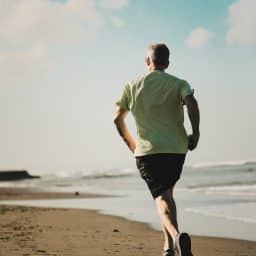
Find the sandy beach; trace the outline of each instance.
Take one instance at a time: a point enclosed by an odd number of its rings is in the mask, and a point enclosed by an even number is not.
[[[29,256],[44,255],[67,256],[98,256],[107,255],[138,256],[152,256],[161,255],[161,250],[163,241],[161,232],[153,230],[146,224],[131,221],[118,217],[100,214],[92,210],[66,209],[43,208],[0,205],[0,223],[1,227],[0,240],[0,256]],[[192,236],[194,256],[237,256],[256,256],[256,243],[247,241],[228,239]],[[77,197],[77,195],[65,193],[66,194],[54,193],[32,192],[27,190],[11,188],[0,189],[0,200],[14,199],[59,198],[67,198]],[[96,195],[78,195],[91,197]]]

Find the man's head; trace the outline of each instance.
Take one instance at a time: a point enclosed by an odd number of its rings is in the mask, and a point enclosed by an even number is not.
[[[156,70],[154,69],[161,70],[165,70],[169,65],[169,57],[170,53],[168,47],[164,44],[158,43],[156,44],[151,44],[148,49],[146,61],[147,65],[149,70]]]

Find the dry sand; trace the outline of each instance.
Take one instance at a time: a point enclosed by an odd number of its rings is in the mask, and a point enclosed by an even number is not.
[[[38,208],[32,207],[9,206],[0,206],[0,256],[34,256],[45,255],[68,256],[103,256],[107,255],[112,256],[161,256],[161,251],[163,240],[161,232],[151,229],[148,225],[126,220],[122,218],[100,214],[95,211],[89,210],[67,209]],[[256,242],[217,238],[213,238],[193,236],[192,239],[194,256],[256,256]],[[9,199],[10,195],[8,196],[4,195],[4,190],[0,189],[1,199]],[[43,195],[42,191],[39,198],[46,198],[51,194],[47,193]],[[38,198],[35,192],[26,198]],[[51,198],[58,197],[61,195],[52,193]],[[15,199],[20,198],[24,199],[24,196],[19,197],[18,193],[16,193]],[[17,192],[22,193],[22,188]],[[70,194],[70,197],[75,196]]]

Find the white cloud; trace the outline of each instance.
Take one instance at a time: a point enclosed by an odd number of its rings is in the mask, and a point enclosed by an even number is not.
[[[213,36],[213,33],[204,28],[200,27],[194,29],[189,35],[185,41],[186,45],[191,48],[200,48],[204,46]]]
[[[0,65],[2,85],[13,84],[19,85],[23,82],[29,82],[42,76],[47,74],[53,67],[52,63],[57,62],[60,57],[56,54],[49,54],[58,47],[64,47],[63,49],[68,50],[74,48],[79,44],[83,44],[92,38],[101,30],[105,23],[105,17],[109,18],[114,26],[118,27],[122,27],[124,23],[121,18],[112,16],[108,17],[105,15],[106,9],[101,9],[95,5],[96,1],[92,0],[68,0],[64,2],[60,2],[49,0],[0,0]],[[127,5],[128,1],[124,0],[116,1],[101,1],[102,7],[118,10]],[[53,55],[56,59],[52,61]]]
[[[38,45],[30,49],[15,51],[10,51],[0,52],[0,60],[1,80],[2,82],[0,86],[4,86],[11,85],[15,84],[20,85],[29,81],[32,81],[41,77],[52,69],[54,65],[48,53],[46,48]]]
[[[99,31],[103,24],[103,16],[96,8],[91,0],[69,0],[64,3],[55,2],[50,0],[0,0],[0,41],[7,47],[0,49],[0,65],[2,85],[18,85],[39,79],[43,75],[52,70],[54,61],[49,53],[53,47],[67,45],[74,47],[79,42],[83,43]]]
[[[127,6],[128,4],[128,0],[101,0],[100,5],[103,8],[117,10],[121,9]]]
[[[15,44],[39,42],[40,43],[67,42],[87,39],[93,33],[99,29],[103,23],[102,15],[100,15],[90,0],[70,0],[64,3],[60,3],[47,0],[0,0],[0,39],[5,40],[10,43]]]
[[[110,19],[111,22],[115,27],[120,28],[124,26],[125,24],[125,22],[120,18],[116,16],[111,16]]]
[[[239,0],[231,5],[229,8],[229,14],[228,18],[229,26],[230,26],[226,38],[228,44],[232,44],[236,43],[241,44],[255,44],[256,42],[256,1],[254,0]]]

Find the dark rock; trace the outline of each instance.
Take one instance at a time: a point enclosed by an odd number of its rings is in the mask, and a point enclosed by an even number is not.
[[[0,171],[0,181],[5,181],[16,180],[27,179],[40,178],[40,176],[33,176],[28,173],[28,171],[24,170],[9,170],[5,171]]]
[[[113,232],[121,232],[117,229],[113,229]]]

